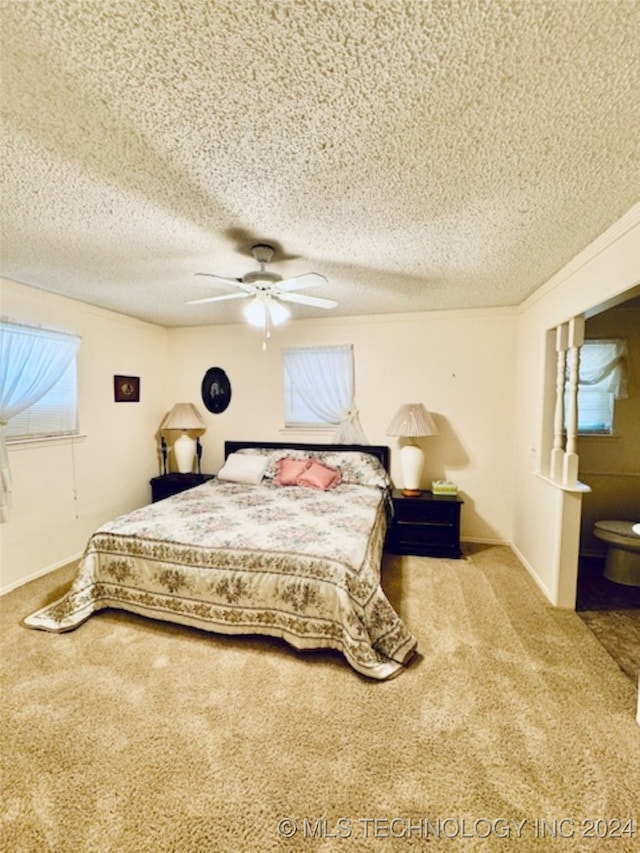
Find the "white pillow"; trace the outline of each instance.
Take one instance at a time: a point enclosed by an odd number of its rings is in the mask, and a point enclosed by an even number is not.
[[[217,478],[221,480],[247,484],[260,484],[269,461],[268,457],[255,455],[243,455],[236,453],[232,453],[227,459],[222,468],[218,473]]]

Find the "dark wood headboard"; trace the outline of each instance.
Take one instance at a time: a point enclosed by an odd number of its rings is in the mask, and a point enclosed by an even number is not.
[[[381,462],[387,472],[389,472],[390,450],[388,446],[351,444],[316,444],[289,442],[243,441],[225,441],[224,449],[225,459],[232,453],[241,449],[250,448],[286,449],[305,450],[310,452],[327,451],[331,452],[356,451],[373,455]]]

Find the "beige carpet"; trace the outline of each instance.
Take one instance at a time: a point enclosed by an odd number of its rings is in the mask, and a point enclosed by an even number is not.
[[[597,831],[621,836],[605,846],[615,853],[636,849],[639,837],[640,729],[635,722],[636,690],[575,613],[553,610],[506,547],[477,547],[462,561],[386,557],[385,580],[389,596],[417,637],[421,654],[404,674],[386,683],[368,682],[332,653],[300,654],[275,641],[218,637],[111,611],[94,616],[72,633],[54,635],[20,628],[18,619],[63,592],[71,576],[66,568],[10,593],[1,600],[2,702],[2,780],[1,851],[92,851],[296,851],[441,849],[446,850],[601,850],[603,842],[588,838],[591,818],[602,819]],[[635,820],[635,839],[620,831],[615,819]]]

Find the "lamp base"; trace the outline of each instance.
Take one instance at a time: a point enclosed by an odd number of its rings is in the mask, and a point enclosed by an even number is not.
[[[412,495],[417,495],[421,493],[420,485],[421,477],[424,461],[424,455],[422,449],[416,445],[412,444],[406,444],[400,448],[400,457],[404,488],[403,490],[404,494]]]
[[[406,489],[402,489],[402,494],[405,496],[410,497],[414,497],[419,496],[422,492],[422,490],[418,489],[412,489],[404,488]]]
[[[174,442],[173,449],[179,473],[191,473],[192,471],[196,448],[196,441],[189,436],[185,432]]]

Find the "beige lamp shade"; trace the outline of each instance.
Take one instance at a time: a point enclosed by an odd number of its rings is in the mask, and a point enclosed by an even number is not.
[[[191,473],[196,451],[196,441],[187,434],[187,430],[205,430],[205,424],[203,419],[195,405],[191,403],[177,403],[164,419],[160,427],[161,431],[168,430],[181,430],[183,434],[174,441],[173,448],[179,473]]]
[[[404,404],[399,409],[387,429],[387,435],[403,437],[410,439],[438,434],[438,430],[432,417],[423,404]],[[424,465],[424,454],[422,449],[414,443],[410,442],[400,448],[400,455],[403,478],[403,494],[412,496],[419,495],[421,491],[420,487],[422,472]]]
[[[161,430],[170,429],[184,430],[199,429],[205,430],[205,425],[203,419],[195,405],[191,403],[176,403],[163,421],[161,426]]]
[[[387,435],[391,436],[410,437],[420,437],[438,434],[438,430],[432,417],[423,404],[420,403],[416,404],[403,404],[398,410],[387,429]]]

